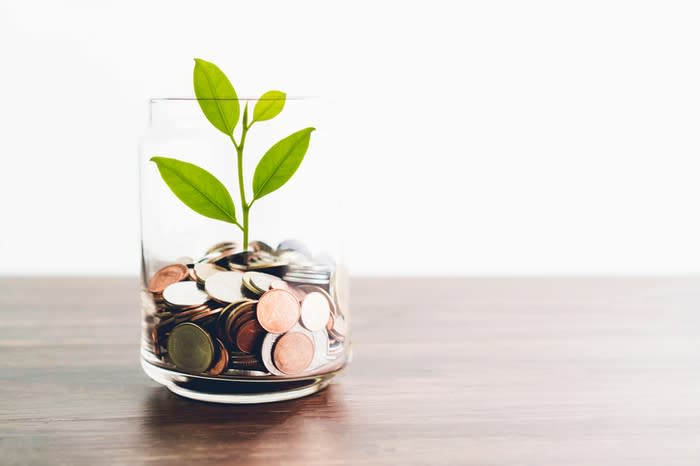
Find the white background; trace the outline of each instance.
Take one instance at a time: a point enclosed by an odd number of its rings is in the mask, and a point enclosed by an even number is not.
[[[273,87],[292,95],[319,95],[334,102],[343,124],[339,140],[345,165],[346,257],[354,274],[633,274],[694,273],[700,269],[699,171],[700,125],[700,14],[697,2],[645,1],[321,2],[33,1],[0,1],[0,152],[3,161],[0,171],[0,274],[137,274],[138,266],[137,140],[147,127],[150,96],[191,96],[192,57],[201,57],[217,63],[228,73],[241,95],[257,95]]]

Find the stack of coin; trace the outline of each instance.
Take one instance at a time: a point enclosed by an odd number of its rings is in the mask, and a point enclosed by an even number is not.
[[[254,376],[264,375],[299,376],[334,365],[345,353],[346,319],[331,295],[334,267],[327,261],[313,263],[305,246],[295,241],[282,242],[276,250],[261,241],[253,241],[248,251],[243,251],[233,242],[220,243],[208,249],[199,261],[184,257],[160,269],[148,281],[147,290],[151,299],[143,306],[150,350],[166,364],[172,364],[179,370],[213,376],[222,374]]]
[[[283,278],[284,280],[292,283],[305,284],[314,284],[326,287],[330,284],[332,271],[330,267],[323,265],[299,264],[289,264]]]

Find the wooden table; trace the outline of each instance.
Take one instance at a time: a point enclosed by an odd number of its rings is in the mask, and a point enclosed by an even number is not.
[[[645,465],[664,466],[700,464],[700,278],[591,279],[543,278],[483,279],[356,279],[353,283],[354,361],[327,391],[301,400],[256,406],[215,405],[181,399],[148,379],[139,368],[139,316],[136,279],[0,279],[0,464],[210,464],[214,463],[326,465],[349,464],[590,465]]]

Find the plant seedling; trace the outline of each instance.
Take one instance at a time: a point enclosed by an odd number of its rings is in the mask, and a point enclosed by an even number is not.
[[[313,127],[308,127],[295,132],[277,142],[268,149],[257,164],[252,181],[252,198],[247,201],[243,172],[243,154],[248,132],[255,123],[271,120],[283,110],[287,94],[275,90],[264,93],[257,101],[254,107],[252,119],[249,119],[248,106],[246,102],[241,118],[240,102],[234,89],[226,75],[214,64],[201,59],[195,59],[193,82],[195,94],[202,112],[211,124],[230,139],[235,149],[242,219],[238,220],[233,200],[225,185],[210,172],[194,164],[171,158],[156,156],[150,159],[156,164],[161,176],[172,192],[188,207],[203,216],[230,223],[238,227],[243,232],[243,249],[248,250],[251,208],[256,201],[282,187],[294,174],[303,160],[308,148]],[[234,133],[240,121],[240,128],[238,140]]]

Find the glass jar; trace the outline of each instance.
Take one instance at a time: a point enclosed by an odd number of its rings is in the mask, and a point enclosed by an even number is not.
[[[256,122],[248,132],[241,164],[243,188],[249,204],[252,196],[251,181],[258,161],[275,142],[305,127],[314,127],[308,149],[300,166],[283,187],[255,201],[248,214],[249,241],[246,249],[241,227],[204,216],[187,206],[168,185],[153,157],[169,157],[197,165],[218,178],[231,195],[240,224],[242,215],[238,155],[231,138],[214,128],[205,117],[196,99],[152,99],[150,127],[140,144],[140,183],[142,259],[142,366],[147,375],[181,396],[206,401],[229,403],[254,403],[285,400],[305,396],[323,389],[350,359],[350,332],[347,273],[342,264],[342,237],[338,190],[338,163],[330,146],[319,98],[287,98],[282,112],[273,120]],[[241,111],[247,104],[251,112],[257,102],[253,99],[240,99]]]

